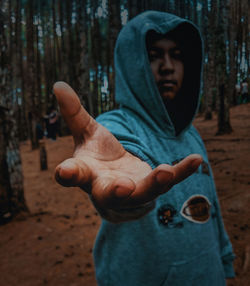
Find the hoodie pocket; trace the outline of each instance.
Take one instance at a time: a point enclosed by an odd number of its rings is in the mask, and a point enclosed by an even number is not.
[[[222,286],[226,285],[224,271],[221,258],[219,252],[214,248],[208,252],[201,255],[187,262],[181,263],[181,262],[171,266],[167,274],[165,281],[160,285],[163,286],[198,286]]]
[[[165,279],[162,284],[159,285],[162,286],[167,286],[171,285],[172,286],[176,284],[172,283],[176,280],[177,280],[177,276],[178,278],[177,274],[176,267],[172,266],[172,268],[171,266],[167,274],[166,275]]]

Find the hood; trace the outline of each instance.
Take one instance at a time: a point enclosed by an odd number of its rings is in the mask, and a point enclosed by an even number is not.
[[[136,115],[141,119],[150,127],[156,130],[175,136],[180,134],[189,127],[193,120],[198,108],[199,100],[202,63],[202,42],[199,31],[193,23],[169,13],[153,11],[147,11],[137,16],[128,22],[122,29],[117,40],[115,50],[115,65],[116,77],[115,81],[116,101],[121,108],[125,108]],[[184,76],[182,88],[179,96],[176,100],[176,112],[170,116],[164,104],[157,87],[151,70],[146,47],[146,33],[151,30],[164,34],[171,31],[176,32],[176,36],[184,53]],[[170,120],[174,116],[176,120]],[[179,122],[175,125],[173,122]]]

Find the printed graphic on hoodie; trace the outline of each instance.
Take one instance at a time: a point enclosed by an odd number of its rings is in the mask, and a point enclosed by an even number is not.
[[[210,214],[211,204],[206,196],[201,195],[197,194],[192,196],[186,201],[184,203],[181,210],[181,215],[190,221],[197,223],[206,223],[209,219],[210,218]]]

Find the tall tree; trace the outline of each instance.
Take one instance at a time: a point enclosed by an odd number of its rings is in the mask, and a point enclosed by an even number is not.
[[[76,33],[77,41],[76,39],[77,51],[77,59],[76,63],[77,71],[77,76],[78,84],[77,82],[79,96],[82,103],[86,108],[91,115],[94,116],[94,112],[93,99],[89,91],[89,65],[88,42],[88,28],[87,24],[89,23],[88,15],[86,12],[86,0],[77,0],[77,7],[78,15],[76,27]]]
[[[26,116],[26,108],[25,85],[25,76],[24,69],[23,52],[24,40],[22,40],[23,25],[21,24],[23,19],[22,20],[21,5],[21,0],[16,0],[15,17],[15,33],[14,48],[15,52],[14,69],[16,90],[20,91],[20,97],[21,98],[17,97],[22,104],[18,103],[18,117],[17,121],[18,125],[19,140],[25,140],[28,138],[28,134]]]
[[[66,50],[66,41],[64,31],[64,26],[65,12],[64,14],[65,8],[64,10],[65,2],[63,1],[59,1],[57,2],[58,6],[58,11],[59,17],[58,15],[59,20],[60,36],[60,60],[61,60],[59,64],[59,78],[62,80],[67,80],[66,77],[67,72],[66,69],[66,57],[67,59]]]
[[[73,34],[72,21],[72,17],[73,1],[66,1],[66,23],[67,31],[66,29],[67,45],[67,61],[68,71],[67,69],[68,76],[68,80],[74,88],[75,72],[74,74],[75,68],[74,69],[75,59],[74,40]]]
[[[249,37],[250,39],[249,32],[249,22],[250,14],[249,16],[250,7],[249,9],[250,4],[248,0],[243,0],[242,2],[241,0],[242,6],[243,15],[242,22],[242,27],[243,25],[242,31],[242,35],[244,46],[244,52],[243,59],[244,65],[243,69],[244,69],[243,73],[243,77],[247,78],[249,74],[249,48],[250,50],[249,41],[250,43]]]
[[[217,134],[223,134],[232,132],[232,128],[230,122],[229,105],[229,101],[228,94],[229,96],[228,85],[227,60],[227,56],[226,45],[228,39],[227,36],[228,17],[228,13],[229,5],[228,0],[219,0],[219,12],[217,17],[216,40],[217,38],[216,56],[217,76],[218,80],[219,92],[219,99],[218,122],[218,129]]]
[[[229,69],[230,71],[229,76],[228,89],[230,93],[229,96],[229,103],[232,104],[236,104],[236,100],[235,85],[237,82],[237,51],[235,47],[235,45],[237,38],[237,17],[236,13],[237,9],[236,10],[237,1],[230,0],[230,8],[228,17],[229,19],[229,23],[230,23],[227,28],[228,30],[228,35],[229,39],[228,43],[229,47]]]
[[[6,218],[12,217],[24,211],[28,211],[24,196],[23,180],[21,160],[19,148],[19,143],[18,138],[16,116],[15,112],[16,108],[6,109],[0,106],[0,143],[0,202],[0,222]]]
[[[11,81],[7,78],[10,77],[9,70],[9,64],[11,61],[10,55],[11,55],[10,49],[8,49],[8,42],[7,35],[5,22],[6,16],[0,9],[0,88],[1,92],[0,97],[0,223],[5,222],[5,220],[23,211],[27,211],[27,207],[25,203],[24,196],[23,181],[18,137],[17,128],[16,116],[15,112],[16,108],[16,101],[13,102]],[[4,1],[0,0],[0,7],[2,7]]]
[[[203,18],[204,31],[206,28],[205,48],[205,52],[206,62],[204,66],[203,88],[204,100],[204,109],[205,119],[212,119],[212,112],[216,94],[216,89],[215,66],[215,40],[214,35],[216,31],[216,16],[218,12],[216,3],[212,0],[210,10],[206,12]]]
[[[26,6],[26,23],[27,45],[27,51],[26,49],[27,57],[27,82],[26,80],[27,88],[27,101],[28,109],[27,107],[28,115],[27,113],[28,119],[28,124],[29,136],[31,143],[32,149],[38,148],[38,141],[36,135],[36,124],[38,119],[37,102],[37,95],[35,83],[36,73],[35,66],[35,62],[34,39],[35,41],[34,32],[34,26],[33,21],[34,3],[32,0],[28,0]]]
[[[109,16],[108,37],[108,43],[107,47],[108,53],[108,77],[109,85],[110,99],[112,103],[110,108],[114,107],[114,103],[115,85],[115,77],[114,56],[114,52],[116,40],[119,32],[121,28],[120,5],[120,1],[116,1],[113,0],[109,1]],[[133,6],[130,8],[132,9],[132,13],[135,13],[135,7]],[[129,4],[132,5],[132,3]]]
[[[135,0],[127,0],[128,4],[128,9],[129,19],[130,19],[134,17],[138,14],[137,3],[137,1]]]

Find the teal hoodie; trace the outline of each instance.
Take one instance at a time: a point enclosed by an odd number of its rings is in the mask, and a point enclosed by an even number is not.
[[[234,257],[231,244],[224,229],[212,174],[203,142],[192,123],[198,108],[202,65],[202,41],[198,30],[191,22],[167,13],[152,11],[147,11],[134,18],[125,25],[119,34],[115,50],[116,92],[116,102],[120,105],[119,109],[103,114],[96,120],[107,128],[121,143],[125,149],[149,164],[153,169],[163,163],[172,165],[192,153],[198,153],[203,157],[204,161],[197,171],[187,179],[173,187],[170,191],[156,199],[153,210],[138,220],[115,224],[103,219],[94,247],[94,258],[98,285],[105,286],[160,286],[167,285],[220,286],[225,285],[225,277],[234,277],[232,262]],[[181,95],[181,100],[176,112],[176,117],[180,123],[178,127],[173,124],[159,93],[152,74],[146,48],[146,35],[149,30],[154,30],[159,33],[175,32],[184,49],[184,80]]]

